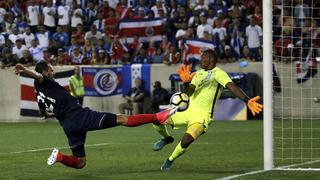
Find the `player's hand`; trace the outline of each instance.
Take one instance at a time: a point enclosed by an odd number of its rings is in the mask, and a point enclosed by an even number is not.
[[[24,71],[25,71],[26,68],[21,64],[16,64],[15,68],[14,69],[15,74],[17,74],[17,75]]]
[[[54,116],[55,118],[54,113],[47,112],[45,116],[42,117],[42,121],[43,120],[50,118],[54,118]]]
[[[260,96],[255,96],[257,97],[251,98],[250,101],[249,99],[247,103],[248,107],[251,111],[254,116],[257,114],[258,114],[262,111],[263,105],[260,104],[255,101],[258,101],[260,98]]]
[[[194,72],[190,74],[190,66],[188,65],[184,65],[182,66],[178,69],[178,73],[181,79],[184,83],[188,83],[191,82],[191,81],[195,74],[195,72]]]

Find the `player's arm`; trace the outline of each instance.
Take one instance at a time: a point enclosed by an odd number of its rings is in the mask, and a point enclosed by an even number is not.
[[[54,115],[54,113],[47,112],[46,109],[45,104],[41,103],[38,103],[39,110],[40,114],[43,118],[44,119],[56,117]]]
[[[192,84],[191,83],[193,76],[194,78],[195,72],[191,73],[190,72],[190,66],[188,65],[184,65],[182,66],[178,69],[178,73],[180,77],[180,78],[184,84],[184,88],[183,89],[184,93],[185,93],[189,96],[191,96],[195,90],[195,86]]]
[[[43,78],[42,74],[39,73],[26,67],[21,64],[16,64],[15,68],[14,69],[15,74],[24,74],[31,77],[32,78],[36,80],[40,83],[41,83],[43,82]]]
[[[258,114],[262,111],[263,106],[260,104],[255,101],[257,101],[261,98],[258,96],[257,96],[253,98],[248,97],[241,89],[232,82],[228,82],[226,85],[226,88],[230,90],[234,95],[243,100],[246,102],[248,107],[251,111],[253,115]]]

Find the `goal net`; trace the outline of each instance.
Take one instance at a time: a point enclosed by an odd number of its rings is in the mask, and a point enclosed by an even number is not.
[[[320,76],[317,69],[317,61],[319,61],[320,55],[320,0],[273,0],[272,38],[273,42],[273,127],[273,147],[274,167],[283,170],[320,170]]]

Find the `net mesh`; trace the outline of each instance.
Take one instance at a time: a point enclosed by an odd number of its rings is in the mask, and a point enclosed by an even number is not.
[[[274,107],[274,162],[276,167],[301,168],[320,168],[320,77],[317,71],[317,62],[320,56],[320,1],[316,0],[294,0],[290,1],[286,0],[273,0],[273,59],[274,63],[273,72],[274,95],[273,99]]]

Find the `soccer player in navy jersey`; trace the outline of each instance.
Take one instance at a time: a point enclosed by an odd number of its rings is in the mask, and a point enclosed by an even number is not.
[[[43,117],[56,117],[63,129],[68,139],[70,148],[73,155],[63,155],[58,149],[54,149],[47,162],[49,166],[57,162],[59,162],[67,166],[78,169],[83,168],[86,164],[85,152],[84,145],[87,132],[90,131],[104,129],[114,127],[119,125],[128,126],[137,126],[148,123],[165,124],[169,116],[171,116],[177,109],[168,109],[156,114],[144,114],[129,116],[121,114],[114,114],[106,112],[100,112],[94,111],[88,108],[82,108],[75,98],[63,87],[53,80],[54,71],[52,65],[44,61],[38,62],[35,67],[35,71],[28,68],[20,64],[16,65],[14,70],[16,74],[25,74],[35,79],[34,84],[35,90],[40,111]]]

